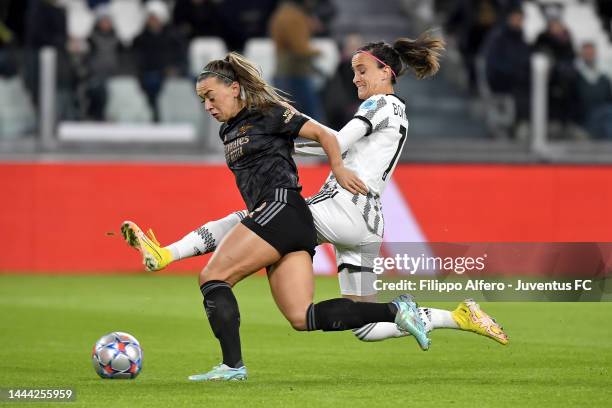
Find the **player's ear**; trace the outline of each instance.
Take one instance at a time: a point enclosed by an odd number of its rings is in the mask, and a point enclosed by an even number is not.
[[[232,96],[235,98],[239,98],[241,95],[241,89],[240,84],[236,81],[235,81],[230,85],[232,92]]]
[[[392,69],[388,66],[384,66],[383,69],[386,75],[385,74],[384,80],[388,80],[387,79],[391,80],[392,75],[391,70]]]

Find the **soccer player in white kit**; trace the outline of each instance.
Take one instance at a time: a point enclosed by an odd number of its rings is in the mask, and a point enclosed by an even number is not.
[[[438,57],[444,46],[443,40],[431,38],[426,33],[415,40],[400,38],[392,45],[382,42],[370,43],[360,48],[351,59],[358,96],[363,102],[354,116],[336,135],[342,151],[345,167],[354,171],[368,188],[367,195],[355,188],[350,192],[338,184],[331,173],[318,193],[307,200],[316,227],[319,243],[331,243],[335,246],[341,295],[356,301],[376,301],[375,276],[373,272],[374,258],[378,256],[383,239],[384,221],[380,198],[396,166],[407,137],[408,123],[404,101],[393,92],[397,78],[410,67],[419,79],[434,75],[439,68]],[[163,269],[173,261],[212,252],[227,233],[247,215],[246,211],[238,211],[218,220],[209,222],[167,247],[161,247],[151,231],[147,237],[134,222],[126,221],[122,226],[122,233],[129,229],[138,238],[134,247],[140,251],[146,268],[151,271]],[[473,301],[468,299],[463,302],[453,311],[430,308],[419,308],[421,317],[428,331],[438,328],[451,328],[469,331],[491,338],[502,344],[507,344],[508,339],[502,328]],[[393,323],[378,322],[354,330],[355,335],[362,341],[374,341],[407,335]],[[296,144],[296,153],[308,155],[325,154],[320,147]]]

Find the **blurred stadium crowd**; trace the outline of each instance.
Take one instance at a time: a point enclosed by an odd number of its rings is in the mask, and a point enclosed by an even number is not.
[[[611,36],[612,1],[602,0],[405,0],[374,2],[355,0],[38,0],[0,0],[0,139],[37,133],[40,98],[41,49],[52,46],[57,52],[57,121],[82,122],[146,123],[187,121],[202,129],[202,110],[193,92],[193,79],[208,60],[222,57],[229,50],[241,51],[261,66],[265,77],[292,96],[300,110],[337,128],[348,120],[359,102],[353,89],[350,56],[365,41],[411,36],[433,26],[433,35],[443,35],[449,43],[442,74],[422,87],[406,88],[405,98],[423,101],[440,91],[442,100],[459,100],[460,108],[475,106],[469,113],[456,115],[482,125],[470,128],[472,134],[482,133],[484,138],[523,140],[529,139],[532,96],[532,55],[543,52],[549,58],[548,91],[549,138],[561,140],[612,140]],[[448,132],[460,128],[449,119]]]
[[[469,88],[472,93],[479,91],[484,96],[488,94],[507,95],[516,124],[517,137],[527,137],[521,134],[527,127],[520,127],[530,119],[531,72],[530,63],[533,53],[544,53],[550,61],[548,100],[552,137],[566,137],[583,138],[589,135],[600,138],[612,138],[609,127],[612,122],[612,90],[609,76],[612,72],[609,67],[612,2],[604,0],[594,1],[506,1],[506,8],[501,0],[464,0],[452,8],[445,23],[446,31],[457,38],[457,43],[469,80]],[[605,64],[598,61],[598,52],[605,54]],[[607,64],[607,72],[602,68]]]

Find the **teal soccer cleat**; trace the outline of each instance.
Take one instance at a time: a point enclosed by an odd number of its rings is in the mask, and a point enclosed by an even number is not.
[[[189,376],[188,379],[191,381],[238,381],[247,379],[247,370],[245,366],[237,368],[232,368],[224,364],[219,364],[210,371],[206,373],[202,374],[198,374]]]
[[[430,345],[431,341],[428,337],[423,321],[422,321],[418,311],[418,307],[411,295],[403,294],[394,299],[392,302],[398,309],[395,320],[396,325],[402,330],[407,332],[413,335],[417,341],[421,349],[424,351],[428,350]]]

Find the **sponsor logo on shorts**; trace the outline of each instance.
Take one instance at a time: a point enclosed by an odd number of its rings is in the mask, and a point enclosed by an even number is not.
[[[254,217],[253,216],[256,212],[260,212],[266,207],[267,203],[265,202],[264,202],[257,208],[248,214],[249,219],[250,218]]]

